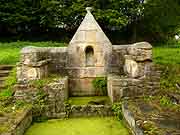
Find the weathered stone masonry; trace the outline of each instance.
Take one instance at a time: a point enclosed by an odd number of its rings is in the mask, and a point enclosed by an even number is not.
[[[160,86],[160,72],[152,62],[152,46],[146,42],[142,42],[129,45],[112,45],[111,43],[98,24],[91,13],[88,8],[86,16],[71,41],[68,47],[26,47],[21,50],[21,57],[20,61],[17,65],[17,78],[19,83],[16,87],[15,98],[18,99],[24,100],[31,103],[36,100],[38,89],[29,85],[31,80],[39,80],[48,77],[51,73],[60,76],[51,82],[52,83],[45,84],[42,90],[47,94],[45,107],[41,115],[51,118],[65,118],[67,114],[66,100],[67,101],[69,96],[94,96],[96,93],[91,81],[97,77],[107,77],[108,95],[112,102],[117,102],[124,98],[132,98],[147,95],[153,95]],[[70,112],[68,112],[69,117],[88,116],[107,116],[112,115],[111,106],[101,105],[91,105],[77,106],[70,106]],[[123,107],[123,113],[125,118],[131,127],[134,127],[129,120],[130,119],[126,113]]]
[[[68,96],[91,96],[95,95],[95,91],[91,83],[94,78],[99,77],[108,77],[108,94],[113,102],[118,101],[124,97],[132,97],[155,93],[154,92],[155,89],[158,89],[159,85],[159,79],[160,74],[152,63],[152,46],[146,42],[142,42],[129,45],[112,45],[111,43],[98,24],[89,10],[87,10],[87,13],[84,19],[70,43],[68,47],[64,47],[60,48],[56,47],[48,47],[44,48],[40,47],[26,47],[22,49],[21,54],[21,59],[17,67],[17,78],[20,83],[26,83],[31,80],[41,79],[53,73],[57,74],[61,76],[68,76],[67,82],[67,86]]]

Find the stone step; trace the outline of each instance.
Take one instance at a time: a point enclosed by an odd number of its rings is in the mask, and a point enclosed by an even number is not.
[[[0,82],[3,81],[4,81],[8,78],[6,77],[0,77]]]
[[[0,84],[0,92],[6,87],[2,84]]]
[[[11,71],[12,70],[0,70],[0,77],[7,77],[8,75]]]
[[[0,70],[11,70],[14,66],[15,65],[0,65]]]
[[[0,81],[5,81],[7,78],[8,77],[0,77]]]

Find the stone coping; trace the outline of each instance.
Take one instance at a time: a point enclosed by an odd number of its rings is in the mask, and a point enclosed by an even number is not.
[[[69,116],[72,117],[86,117],[103,116],[101,117],[108,116],[113,116],[112,107],[111,105],[71,105],[71,111]]]
[[[42,47],[30,46],[26,46],[28,47],[24,47],[21,51],[22,54],[34,53],[43,52],[41,53],[46,52],[53,52],[51,53],[56,52],[67,52],[67,47]]]
[[[49,62],[52,60],[50,59],[47,59],[43,60],[36,62],[23,63],[21,62],[17,63],[17,66],[24,65],[30,67],[39,67],[49,64]]]

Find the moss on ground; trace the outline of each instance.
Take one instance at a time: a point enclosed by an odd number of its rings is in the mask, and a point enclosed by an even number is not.
[[[110,104],[111,103],[109,97],[107,96],[95,96],[93,97],[70,97],[69,99],[69,103],[73,105],[84,105],[96,103]]]
[[[97,117],[93,117],[91,118],[75,118],[64,120],[49,120],[45,122],[41,123],[35,123],[29,128],[25,134],[26,135],[58,135],[62,133],[64,134],[62,135],[129,135],[128,130],[124,127],[122,123],[121,123],[113,117],[101,117],[103,118]]]
[[[143,98],[129,100],[127,101],[129,110],[133,113],[133,115],[138,123],[139,127],[144,130],[144,133],[148,135],[162,135],[167,134],[173,132],[177,134],[179,133],[178,126],[180,125],[176,124],[180,121],[179,117],[180,115],[180,105],[172,102],[169,97],[163,96],[157,96],[149,97],[147,96]]]

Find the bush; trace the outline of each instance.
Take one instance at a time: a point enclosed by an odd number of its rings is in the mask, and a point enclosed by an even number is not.
[[[161,90],[166,91],[171,91],[178,92],[179,94],[179,89],[177,87],[178,84],[179,86],[180,82],[180,65],[167,65],[162,68],[163,73],[162,73],[160,82],[161,86]]]
[[[113,104],[112,109],[112,110],[117,118],[119,119],[117,120],[122,120],[123,119],[122,110],[122,103],[120,102],[121,103],[117,103]]]
[[[160,100],[160,105],[165,106],[172,106],[173,104],[173,103],[170,99],[169,97],[163,96],[162,96]]]
[[[96,77],[92,82],[94,88],[95,88],[97,95],[107,95],[107,78],[103,77]]]
[[[1,91],[3,92],[0,93],[0,97],[7,97],[7,98],[12,96],[13,92],[12,89],[8,88]]]

